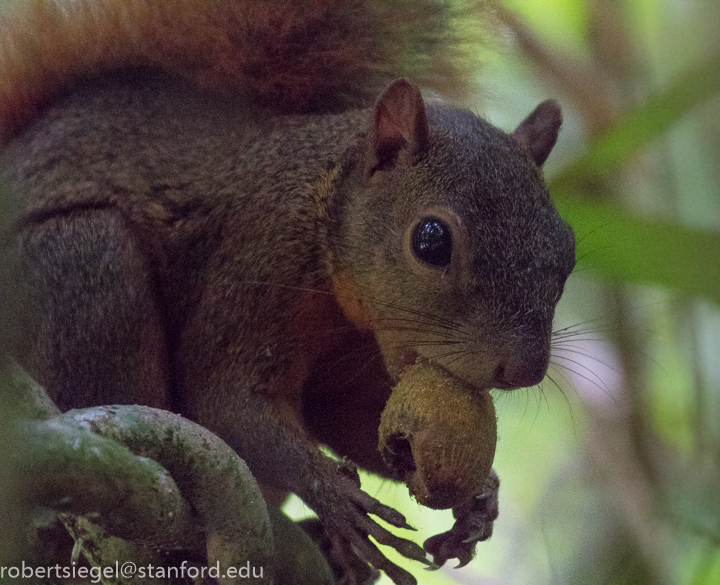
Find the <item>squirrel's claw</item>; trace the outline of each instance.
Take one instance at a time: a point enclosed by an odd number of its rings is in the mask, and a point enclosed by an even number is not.
[[[365,585],[377,579],[377,570],[384,571],[396,585],[416,585],[417,581],[411,574],[387,560],[371,540],[370,536],[379,543],[393,548],[406,558],[432,565],[422,547],[413,542],[396,536],[370,518],[368,514],[372,514],[394,526],[402,528],[409,527],[404,516],[392,508],[384,505],[361,490],[358,478],[351,465],[336,463],[334,473],[321,474],[322,480],[316,482],[312,499],[324,528],[329,545],[328,557],[335,569],[339,583],[343,585]]]
[[[330,555],[334,564],[341,569],[342,575],[338,583],[349,585],[362,585],[376,582],[379,570],[384,571],[396,585],[417,585],[415,578],[409,573],[389,561],[366,536],[372,535],[377,541],[392,547],[408,558],[419,560],[420,555],[423,561],[427,562],[424,551],[416,544],[394,536],[368,518],[359,517],[355,526],[345,523],[332,522],[326,529],[331,534],[330,541],[332,545]]]
[[[456,521],[451,530],[427,539],[424,544],[425,551],[432,555],[435,564],[441,566],[448,560],[456,557],[460,562],[456,568],[460,568],[468,564],[472,560],[477,542],[489,539],[492,534],[494,520],[498,517],[498,502],[499,480],[495,472],[491,470],[490,474],[485,483],[482,493],[453,511]]]

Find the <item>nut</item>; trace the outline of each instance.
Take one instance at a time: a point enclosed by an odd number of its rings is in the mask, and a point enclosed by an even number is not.
[[[399,383],[395,386],[382,414],[379,431],[379,448],[386,463],[408,486],[410,493],[420,503],[430,508],[441,509],[453,508],[481,492],[492,465],[497,439],[496,417],[492,398],[487,390],[480,390],[462,381],[443,369],[422,360],[402,373]]]

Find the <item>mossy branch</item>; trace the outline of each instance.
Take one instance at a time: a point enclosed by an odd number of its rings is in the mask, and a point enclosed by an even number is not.
[[[209,567],[219,562],[222,575],[228,567],[261,566],[265,577],[244,582],[268,583],[272,569],[274,549],[268,512],[258,486],[246,465],[230,447],[204,428],[175,414],[141,406],[109,406],[70,411],[59,415],[40,387],[15,366],[11,366],[11,383],[6,385],[8,401],[18,412],[36,419],[21,418],[15,424],[16,444],[22,446],[12,457],[13,468],[22,478],[22,500],[28,507],[43,506],[63,512],[62,518],[74,537],[85,539],[84,554],[93,565],[110,566],[118,560],[146,562],[158,559],[156,551],[191,550],[201,557],[206,554]],[[237,580],[220,578],[221,584]],[[118,554],[134,556],[119,559]]]

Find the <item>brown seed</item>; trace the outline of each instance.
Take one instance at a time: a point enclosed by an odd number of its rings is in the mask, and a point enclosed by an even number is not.
[[[452,508],[481,492],[492,465],[497,439],[496,415],[490,394],[465,383],[445,370],[426,362],[418,362],[403,373],[399,382],[394,388],[381,417],[379,432],[379,447],[385,461],[408,486],[410,493],[420,503],[431,508],[441,509]]]

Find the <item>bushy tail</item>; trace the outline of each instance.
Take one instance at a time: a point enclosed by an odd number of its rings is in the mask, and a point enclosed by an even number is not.
[[[39,107],[73,82],[91,72],[136,66],[154,66],[176,73],[214,90],[247,97],[285,112],[329,111],[367,104],[392,77],[405,76],[426,87],[457,96],[467,89],[473,54],[478,53],[476,43],[490,18],[482,0],[49,0],[16,0],[0,14],[0,127],[10,131],[29,119]]]

